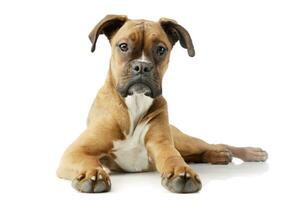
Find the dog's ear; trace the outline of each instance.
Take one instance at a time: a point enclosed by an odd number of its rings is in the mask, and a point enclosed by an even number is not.
[[[159,21],[160,24],[163,29],[166,33],[169,39],[173,46],[178,40],[179,40],[182,47],[186,49],[187,49],[188,53],[189,56],[192,57],[195,55],[195,52],[191,37],[186,29],[180,25],[174,20],[166,18],[161,18]]]
[[[120,29],[127,20],[127,16],[123,15],[108,15],[102,19],[93,29],[89,35],[89,38],[92,43],[91,52],[94,52],[96,47],[96,43],[99,35],[101,34],[105,34],[109,40],[115,34],[118,29]]]

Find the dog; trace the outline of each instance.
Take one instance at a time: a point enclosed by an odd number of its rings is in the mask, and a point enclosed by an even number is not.
[[[157,22],[145,20],[132,20],[123,15],[107,15],[94,28],[89,35],[92,46],[91,51],[95,52],[98,36],[104,34],[109,40],[112,51],[108,73],[104,85],[97,94],[89,113],[86,130],[67,148],[62,157],[57,172],[57,176],[72,181],[72,185],[76,190],[86,193],[97,193],[106,192],[111,189],[111,183],[108,172],[140,172],[156,170],[161,174],[161,184],[170,191],[177,193],[192,193],[201,190],[201,182],[199,176],[187,163],[191,162],[198,163],[227,164],[232,161],[232,157],[236,157],[246,161],[265,161],[268,153],[260,148],[246,147],[235,147],[223,144],[209,144],[202,140],[187,135],[174,126],[169,124],[167,103],[162,94],[162,79],[167,69],[171,50],[178,40],[181,46],[186,49],[189,56],[193,57],[195,52],[192,40],[188,31],[174,20],[166,18],[162,18]]]

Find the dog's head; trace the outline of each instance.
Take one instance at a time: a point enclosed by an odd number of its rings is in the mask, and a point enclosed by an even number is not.
[[[123,15],[108,15],[97,24],[90,34],[89,37],[92,43],[91,51],[94,52],[96,45],[97,39],[100,34],[105,34],[110,41],[112,52],[110,68],[114,86],[121,96],[125,97],[134,93],[143,93],[147,96],[154,98],[160,96],[162,93],[162,78],[168,66],[169,59],[171,50],[175,43],[179,40],[182,47],[187,49],[189,56],[193,57],[195,54],[193,44],[190,36],[186,29],[173,20],[165,18],[161,18],[158,22],[154,22],[145,20],[131,20]]]

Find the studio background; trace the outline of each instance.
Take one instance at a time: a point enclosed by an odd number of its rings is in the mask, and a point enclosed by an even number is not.
[[[299,161],[300,105],[300,25],[299,1],[256,0],[248,1],[234,0],[188,1],[111,1],[105,0],[73,1],[69,0],[57,1],[12,0],[0,2],[0,145],[1,166],[0,199],[112,199],[116,198],[145,199],[165,198],[174,199],[252,199],[275,198],[298,199]],[[126,14],[130,19],[141,18],[157,21],[161,16],[174,19],[188,30],[193,40],[197,56],[189,58],[185,50],[177,43],[172,51],[169,67],[163,82],[163,94],[168,102],[170,121],[186,133],[203,139],[211,143],[226,143],[239,146],[260,146],[269,152],[269,160],[265,163],[242,164],[237,159],[230,166],[216,166],[200,164],[191,166],[199,173],[203,183],[203,188],[199,193],[186,195],[173,194],[161,187],[159,173],[128,174],[111,176],[112,188],[111,193],[101,194],[80,194],[73,189],[68,181],[58,179],[55,174],[61,155],[67,146],[84,130],[89,109],[97,92],[104,82],[108,70],[110,51],[109,43],[104,36],[99,37],[95,54],[90,52],[91,45],[87,36],[95,24],[107,14]]]

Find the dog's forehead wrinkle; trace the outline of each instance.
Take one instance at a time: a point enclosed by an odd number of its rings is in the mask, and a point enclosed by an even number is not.
[[[136,32],[132,32],[131,34],[130,32],[129,38],[133,41],[135,41],[137,38],[137,33]]]
[[[142,22],[139,22],[133,26],[144,27],[144,23],[145,25],[144,21],[140,21]]]
[[[157,39],[158,37],[157,33],[153,33],[153,31],[150,35],[151,38],[153,39]]]

